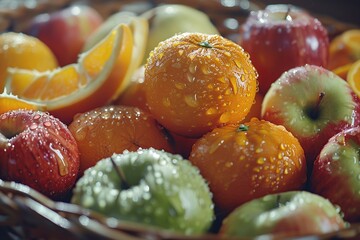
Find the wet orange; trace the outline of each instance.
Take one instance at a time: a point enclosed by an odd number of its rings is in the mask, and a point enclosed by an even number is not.
[[[142,66],[136,71],[134,73],[131,78],[129,85],[124,91],[112,104],[119,105],[132,106],[140,108],[144,110],[149,111],[147,104],[144,87],[144,67]]]
[[[7,73],[7,68],[10,67],[24,68],[24,69],[44,71],[54,69],[58,67],[58,63],[54,55],[48,47],[42,42],[38,39],[34,37],[25,34],[12,32],[1,33],[0,36],[0,93],[3,90]]]
[[[184,33],[172,37],[160,43],[150,54],[145,66],[144,85],[147,103],[151,112],[160,123],[171,131],[180,135],[190,137],[198,137],[219,126],[231,123],[237,123],[244,119],[250,109],[255,97],[257,84],[257,73],[251,62],[248,54],[237,44],[218,35],[211,35],[199,33]]]
[[[360,59],[360,29],[352,29],[344,32],[338,36],[333,39],[330,43],[329,50],[329,63],[328,68],[332,70],[356,61],[356,60]]]
[[[271,193],[301,189],[305,183],[307,178],[306,169],[306,162],[303,149],[297,139],[282,126],[273,124],[267,121],[254,118],[249,122],[237,125],[229,125],[218,128],[200,138],[193,146],[189,159],[193,164],[199,168],[202,175],[208,181],[210,189],[214,196],[214,201],[221,212],[228,213],[241,204],[258,197]]]
[[[134,151],[140,148],[147,148],[152,147],[156,149],[162,149],[169,152],[173,152],[169,139],[163,128],[158,123],[149,113],[138,108],[125,106],[103,106],[81,114],[77,114],[74,119],[69,128],[78,144],[80,155],[80,171],[81,173],[88,168],[95,165],[98,161],[104,158],[109,157],[114,153],[121,153],[125,150]]]

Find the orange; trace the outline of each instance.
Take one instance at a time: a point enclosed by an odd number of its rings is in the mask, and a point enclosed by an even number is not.
[[[305,183],[307,178],[306,162],[303,150],[298,140],[288,131],[282,125],[276,125],[264,120],[259,120],[254,118],[249,122],[235,125],[235,124],[225,126],[217,128],[201,137],[193,146],[189,159],[194,165],[198,167],[203,177],[208,181],[210,189],[213,194],[215,204],[219,208],[221,213],[226,214],[233,210],[238,206],[253,199],[272,193],[301,189]]]
[[[21,69],[10,69],[10,74],[6,86],[7,90],[20,98],[37,102],[45,105],[45,109],[65,123],[71,122],[75,114],[87,111],[92,109],[109,103],[120,95],[128,84],[131,74],[135,69],[136,65],[142,62],[135,57],[139,55],[138,48],[145,44],[145,40],[141,38],[134,39],[138,34],[148,28],[142,19],[137,19],[135,28],[132,32],[131,27],[122,23],[116,27],[100,42],[88,51],[80,55],[77,63],[68,65],[52,71],[40,72]]]
[[[8,67],[15,67],[27,69],[32,69],[42,71],[54,69],[58,67],[58,63],[54,55],[51,51],[43,42],[36,38],[25,34],[12,32],[1,33],[0,36],[0,93],[3,90]]]
[[[131,78],[130,82],[128,86],[124,91],[112,104],[119,105],[132,106],[140,108],[144,110],[149,111],[147,104],[144,87],[144,66],[142,66],[137,70],[135,71]]]
[[[39,104],[32,102],[20,99],[13,95],[5,93],[1,93],[3,94],[0,94],[0,114],[4,113],[11,110],[23,109],[32,110],[42,110],[43,108],[43,106]]]
[[[352,29],[344,32],[338,36],[333,39],[330,43],[329,50],[329,64],[328,68],[332,70],[347,64],[352,63],[359,59],[360,59],[360,29]]]
[[[250,109],[255,97],[257,82],[257,73],[251,62],[247,53],[237,44],[219,35],[211,35],[199,33],[184,33],[172,37],[162,42],[151,52],[145,65],[144,86],[147,103],[151,112],[160,123],[172,132],[186,137],[198,137],[219,126],[231,123],[237,123],[244,119]]]
[[[359,60],[352,64],[347,74],[347,75],[346,79],[349,84],[355,93],[360,97],[360,60]]]
[[[345,80],[347,79],[347,75],[349,70],[351,67],[353,63],[348,63],[348,64],[338,67],[332,70],[332,72],[333,72],[340,77]]]
[[[95,165],[98,161],[104,158],[109,157],[114,153],[121,153],[125,150],[134,151],[140,148],[148,148],[152,147],[160,150],[162,149],[168,152],[173,152],[172,147],[165,131],[149,113],[138,108],[125,106],[103,106],[81,114],[77,114],[74,119],[69,128],[77,142],[80,154],[80,171],[81,173],[88,168]]]

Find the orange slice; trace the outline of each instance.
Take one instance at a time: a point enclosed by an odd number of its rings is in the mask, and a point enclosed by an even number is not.
[[[360,59],[360,29],[351,29],[344,32],[338,36],[333,39],[330,43],[329,50],[329,63],[328,68],[332,70],[347,64],[352,63],[359,59]]]
[[[87,111],[106,104],[117,97],[128,84],[130,72],[136,62],[132,58],[133,49],[135,45],[132,30],[128,25],[121,24],[116,27],[100,42],[87,52],[79,55],[78,62],[52,71],[41,72],[22,69],[9,69],[7,81],[5,86],[6,90],[22,99],[29,100],[45,105],[45,110],[57,117],[65,123],[70,123],[75,114]],[[142,25],[136,31],[142,31]]]
[[[336,68],[332,70],[332,71],[343,79],[346,80],[347,78],[347,74],[352,65],[352,63],[348,63],[350,64],[346,64],[342,66]]]
[[[359,60],[352,64],[347,74],[347,78],[346,79],[349,84],[355,93],[360,97],[360,60]]]
[[[36,110],[42,110],[44,106],[40,104],[33,102],[28,101],[20,99],[16,96],[15,96],[11,94],[3,93],[1,94],[0,95],[0,114],[2,114],[8,111],[13,110],[21,109]]]

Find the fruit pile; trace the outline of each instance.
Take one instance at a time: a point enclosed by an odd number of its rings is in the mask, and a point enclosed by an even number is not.
[[[248,18],[239,28],[239,41],[232,41],[221,35],[205,13],[184,5],[165,4],[140,14],[120,11],[105,19],[93,8],[83,5],[73,5],[54,13],[35,17],[24,32],[4,32],[0,36],[0,180],[24,184],[55,201],[66,202],[91,210],[104,216],[181,235],[198,236],[209,234],[221,237],[253,237],[269,234],[284,237],[324,234],[348,228],[360,221],[360,29],[352,29],[330,40],[326,28],[306,10],[294,6],[270,5],[263,9],[251,12]]]

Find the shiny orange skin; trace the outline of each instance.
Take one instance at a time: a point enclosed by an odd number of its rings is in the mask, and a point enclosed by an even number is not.
[[[200,138],[193,146],[189,159],[193,164],[199,168],[202,175],[208,181],[210,189],[214,196],[214,202],[221,212],[229,213],[240,205],[248,201],[271,193],[275,193],[292,190],[300,190],[304,185],[307,178],[306,162],[303,149],[297,139],[282,126],[273,124],[267,121],[254,118],[249,122],[238,125],[229,125],[218,128]]]
[[[152,114],[161,124],[172,132],[188,137],[198,137],[210,131],[216,127],[231,123],[238,123],[247,115],[254,100],[257,86],[257,73],[251,62],[247,53],[237,44],[218,35],[211,35],[199,33],[184,33],[172,37],[160,43],[151,53],[145,66],[144,83],[147,103]]]
[[[80,171],[81,175],[87,169],[95,165],[100,160],[104,158],[109,157],[114,153],[121,153],[125,150],[134,151],[140,148],[148,148],[152,147],[156,149],[162,149],[169,152],[173,152],[173,148],[164,130],[152,116],[147,112],[135,107],[121,106],[103,106],[75,116],[73,122],[69,125],[69,129],[77,142],[80,154]]]

